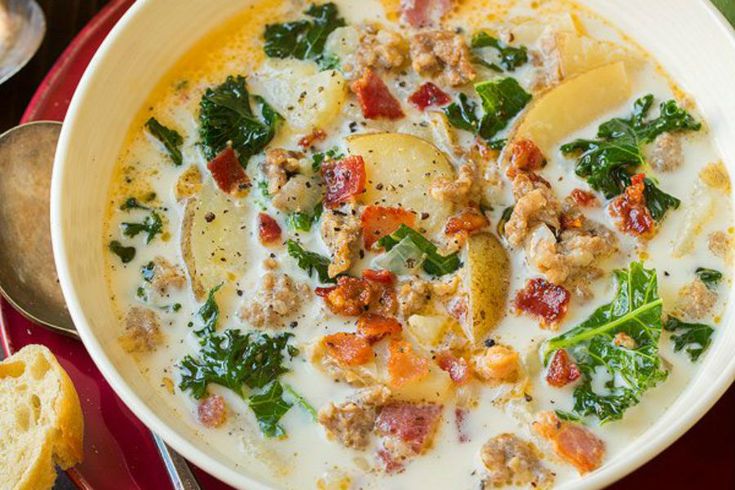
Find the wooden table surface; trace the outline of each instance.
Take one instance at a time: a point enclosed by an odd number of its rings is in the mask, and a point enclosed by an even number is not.
[[[735,490],[735,385],[722,398],[705,417],[672,446],[652,461],[628,477],[611,487],[618,490],[663,488],[674,489]],[[0,87],[0,133],[16,125],[35,90],[58,56],[75,35],[106,2],[106,0],[38,0],[47,15],[48,33],[37,55],[20,73]],[[735,22],[735,0],[714,0],[718,6],[728,8]],[[57,490],[74,488],[63,474],[57,483]]]

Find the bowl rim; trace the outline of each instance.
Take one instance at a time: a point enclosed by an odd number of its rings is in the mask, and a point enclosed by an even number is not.
[[[167,443],[191,462],[217,478],[237,488],[269,490],[270,486],[242,472],[235,471],[205,451],[201,446],[184,437],[165,423],[126,382],[117,370],[85,319],[84,308],[73,285],[62,227],[63,215],[62,197],[63,175],[66,163],[64,156],[68,152],[76,121],[83,109],[87,89],[94,83],[97,69],[134,18],[143,13],[151,0],[142,0],[134,3],[113,28],[94,56],[85,72],[73,97],[60,136],[53,171],[51,190],[51,232],[54,255],[60,284],[70,312],[81,338],[90,356],[106,380],[129,409],[151,430],[163,438]],[[711,380],[707,389],[702,391],[697,401],[682,410],[676,424],[669,429],[642,442],[627,454],[619,456],[590,475],[565,484],[560,488],[601,488],[621,479],[654,458],[692,427],[719,399],[735,380],[735,356],[728,365]],[[698,0],[692,7],[706,10],[713,24],[725,37],[735,52],[735,29],[709,0]]]

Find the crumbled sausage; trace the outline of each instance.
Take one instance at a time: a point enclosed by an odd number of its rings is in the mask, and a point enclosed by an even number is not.
[[[507,346],[497,344],[488,348],[481,354],[474,356],[472,360],[474,371],[480,379],[494,385],[505,383],[514,383],[520,378],[521,370],[519,355],[515,350]]]
[[[224,399],[218,395],[210,395],[199,402],[197,409],[197,414],[199,422],[204,426],[210,428],[216,428],[221,426],[226,421],[227,415]]]
[[[304,155],[299,152],[291,151],[280,148],[271,149],[266,152],[266,158],[262,166],[262,170],[267,180],[269,194],[274,195],[278,193],[292,175],[298,172],[300,168],[300,160]]]
[[[422,76],[435,77],[441,82],[456,87],[472,81],[477,75],[471,61],[471,54],[462,36],[454,32],[445,30],[420,32],[411,37],[410,49],[413,69]]]
[[[506,238],[511,245],[515,247],[522,245],[526,238],[539,224],[545,224],[555,229],[561,228],[559,218],[561,210],[561,204],[548,185],[541,181],[536,181],[526,173],[520,173],[513,179],[513,192],[516,202],[512,215],[505,225]]]
[[[438,177],[430,184],[430,193],[433,198],[440,201],[459,204],[466,205],[473,200],[477,201],[478,194],[479,190],[477,185],[477,172],[473,165],[469,164],[462,164],[458,170],[458,175],[456,179],[452,180],[445,177]]]
[[[156,313],[150,309],[138,306],[133,306],[128,310],[125,320],[126,327],[124,333],[119,339],[122,346],[127,352],[147,352],[155,350],[163,341],[163,335],[160,330],[160,326],[158,317]]]
[[[389,70],[401,67],[405,62],[407,58],[407,44],[404,38],[399,34],[390,30],[382,28],[379,24],[373,23],[366,23],[358,28],[360,36],[359,49],[356,53],[355,61],[357,66],[356,73],[362,73],[365,68],[381,68]]]
[[[399,286],[397,291],[398,309],[401,316],[407,318],[414,314],[420,313],[422,309],[426,306],[431,299],[432,295],[432,286],[430,282],[417,278],[411,280],[403,283]]]
[[[542,455],[535,445],[509,433],[503,433],[489,440],[481,447],[480,456],[488,472],[488,477],[485,481],[486,485],[497,487],[511,485],[544,489],[552,486],[554,479],[554,474],[541,463]]]
[[[705,317],[710,312],[717,302],[718,296],[716,292],[708,288],[706,284],[698,278],[681,288],[678,294],[678,300],[675,309],[676,314],[692,321],[699,320]]]
[[[183,289],[186,285],[186,278],[182,270],[177,266],[173,265],[165,259],[161,257],[155,257],[153,263],[151,285],[156,292],[161,295],[166,295],[170,293],[171,289]]]
[[[680,168],[683,162],[683,151],[680,136],[669,132],[664,132],[655,138],[652,149],[650,153],[649,162],[654,169],[664,172],[669,172]]]
[[[708,247],[711,252],[718,257],[726,261],[729,261],[732,253],[733,245],[731,237],[725,232],[718,231],[710,234],[708,238]]]
[[[261,285],[255,295],[240,308],[239,317],[257,328],[275,328],[284,326],[286,318],[292,315],[300,308],[304,298],[308,297],[309,289],[305,285],[297,284],[286,274],[281,274],[269,271],[264,274]]]
[[[387,403],[390,397],[390,391],[381,385],[362,390],[351,400],[338,404],[330,403],[319,410],[318,421],[325,429],[329,437],[337,440],[345,446],[356,449],[365,449],[368,445],[378,414],[379,408]]]
[[[359,248],[361,235],[361,224],[359,219],[351,209],[346,211],[326,209],[322,215],[321,230],[322,239],[332,254],[332,261],[329,266],[328,273],[331,278],[350,269],[353,259]]]
[[[195,195],[200,191],[202,184],[202,177],[198,166],[192,165],[179,176],[175,188],[175,196],[178,202],[188,198],[189,198]]]

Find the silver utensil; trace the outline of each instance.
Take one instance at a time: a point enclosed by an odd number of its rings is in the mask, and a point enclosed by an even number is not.
[[[58,281],[53,256],[50,235],[50,186],[54,155],[62,124],[57,122],[34,122],[11,129],[0,136],[0,293],[25,317],[45,327],[72,337],[79,338],[66,306]],[[157,435],[152,434],[157,448],[164,462],[174,489],[179,490],[196,490],[201,488],[184,458],[172,449]]]
[[[0,84],[6,81],[21,69],[33,56],[40,46],[46,31],[46,21],[42,10],[35,0],[0,0]]]

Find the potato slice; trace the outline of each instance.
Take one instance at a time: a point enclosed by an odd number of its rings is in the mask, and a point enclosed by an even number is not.
[[[216,189],[210,181],[203,185],[200,195],[187,201],[181,232],[181,249],[195,296],[200,301],[204,300],[209,290],[222,282],[235,280],[245,274],[247,263],[246,258],[248,254],[243,251],[244,245],[248,243],[250,230],[248,214],[246,209],[236,203],[228,196]]]
[[[481,233],[470,236],[467,242],[467,256],[465,285],[468,291],[468,308],[469,314],[463,326],[465,334],[469,340],[475,343],[482,342],[487,335],[493,330],[505,315],[507,298],[510,282],[510,263],[507,252],[496,236],[488,233]]]
[[[290,126],[299,131],[327,127],[339,113],[347,95],[347,84],[341,73],[335,70],[318,71],[314,63],[291,59],[268,59],[248,82],[254,93],[262,95],[286,120]]]
[[[625,64],[621,61],[594,69],[565,81],[545,93],[530,105],[518,123],[510,140],[523,139],[532,140],[546,154],[552,153],[563,139],[574,131],[586,126],[598,117],[622,104],[631,97],[631,87]]]
[[[599,40],[573,32],[563,31],[554,34],[555,55],[557,55],[562,78],[566,79],[602,66],[622,61],[627,63],[631,66],[641,63],[641,60],[630,51],[622,46],[610,41]]]
[[[432,144],[415,136],[397,133],[378,133],[348,137],[348,149],[351,154],[363,156],[366,166],[367,180],[366,191],[360,198],[362,203],[367,204],[403,208],[414,211],[420,216],[424,213],[428,213],[428,218],[416,220],[419,229],[433,235],[441,229],[452,212],[451,205],[432,198],[429,192],[430,183],[439,176],[453,180],[455,176],[454,168],[444,154]]]

